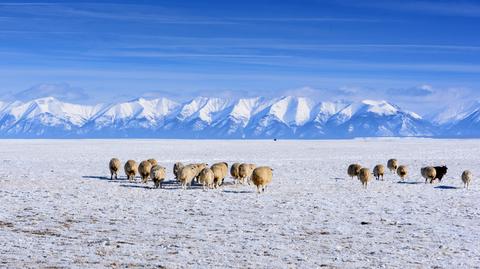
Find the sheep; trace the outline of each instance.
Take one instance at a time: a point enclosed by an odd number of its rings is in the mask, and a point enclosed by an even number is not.
[[[120,170],[121,164],[120,160],[117,158],[112,158],[109,163],[109,168],[111,175],[111,181],[115,175],[115,179],[118,179],[118,171]]]
[[[361,182],[365,189],[366,188],[367,188],[368,181],[370,181],[370,176],[371,174],[369,169],[367,168],[361,168],[357,176],[358,178]]]
[[[266,166],[262,166],[256,168],[252,171],[251,178],[252,181],[257,188],[257,193],[260,193],[260,187],[262,192],[264,192],[267,185],[268,184],[272,181],[273,173],[273,169],[270,167]]]
[[[135,161],[133,160],[129,160],[125,163],[124,167],[125,173],[127,177],[127,179],[131,181],[135,181],[135,177],[138,170],[138,167]]]
[[[154,183],[154,187],[157,188],[162,188],[162,182],[165,180],[166,176],[166,168],[159,165],[154,165],[153,167],[152,165],[150,172],[150,176],[152,180]]]
[[[180,169],[179,173],[178,174],[178,179],[183,189],[187,189],[187,185],[191,185],[192,183],[193,178],[196,176],[197,172],[197,168],[195,165],[191,164],[189,164]]]
[[[205,167],[200,173],[198,177],[199,179],[199,183],[203,185],[203,189],[205,190],[208,188],[213,188],[214,186],[214,177],[215,177],[214,173],[211,168]]]
[[[389,159],[387,162],[387,168],[393,173],[395,173],[398,167],[398,163],[397,159]]]
[[[151,167],[152,167],[151,163],[145,160],[141,162],[138,168],[139,172],[140,175],[142,179],[142,183],[147,183],[148,179],[150,175]]]
[[[362,168],[361,165],[357,164],[353,164],[349,165],[349,166],[347,170],[347,174],[353,179],[353,177],[358,176],[358,174],[361,168]]]
[[[378,180],[380,179],[380,176],[382,181],[384,180],[385,167],[381,164],[378,164],[374,167],[373,172],[374,175],[377,181]]]
[[[158,163],[156,159],[152,158],[147,160],[147,161],[150,162],[151,166],[152,164],[152,167],[158,165]]]
[[[425,177],[425,183],[427,183],[429,179],[431,184],[432,183],[436,176],[436,171],[434,167],[428,166],[429,167],[425,167],[421,168],[421,174],[424,179]]]
[[[448,169],[447,166],[443,165],[444,166],[435,166],[434,168],[436,171],[436,175],[435,179],[438,179],[441,183],[442,178],[446,175]]]
[[[240,163],[236,163],[232,164],[230,171],[230,174],[234,180],[235,184],[237,184],[239,177],[239,169]]]
[[[195,166],[196,170],[196,174],[194,178],[194,179],[196,183],[199,182],[199,178],[198,178],[200,173],[204,168],[208,167],[208,164],[206,163],[195,163],[197,164],[192,164]]]
[[[470,182],[472,181],[473,175],[469,170],[465,170],[462,174],[462,180],[464,184],[464,188],[470,189],[469,188]]]
[[[228,164],[225,162],[221,162],[223,163],[216,163],[211,166],[211,170],[213,171],[214,175],[214,183],[216,188],[223,184],[223,181],[226,176],[227,176],[228,172]]]
[[[242,163],[239,167],[239,180],[242,184],[246,184],[244,183],[247,182],[250,184],[250,179],[253,172],[257,165],[253,164]]]
[[[180,162],[176,162],[173,167],[173,173],[175,177],[175,178],[178,182],[178,176],[179,172],[184,166],[184,164]]]
[[[407,166],[403,165],[399,165],[401,166],[398,166],[397,171],[398,177],[399,175],[402,180],[403,181],[408,174],[408,170]]]

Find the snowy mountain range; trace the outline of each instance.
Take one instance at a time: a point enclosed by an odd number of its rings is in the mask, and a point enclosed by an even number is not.
[[[434,120],[426,120],[413,112],[406,111],[395,105],[385,101],[364,100],[359,102],[317,102],[301,97],[287,96],[271,99],[261,97],[240,99],[232,99],[199,97],[183,103],[164,98],[148,100],[141,98],[126,102],[110,104],[86,105],[72,104],[50,97],[41,98],[25,102],[0,102],[0,137],[5,138],[122,138],[126,137],[139,138],[218,138],[227,139],[244,138],[257,139],[280,138],[323,139],[365,137],[480,137],[480,104],[472,105],[462,111],[456,111],[450,115],[442,114]]]

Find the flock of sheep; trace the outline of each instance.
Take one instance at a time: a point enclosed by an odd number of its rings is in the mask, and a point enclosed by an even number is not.
[[[203,185],[203,190],[217,188],[223,184],[224,180],[228,173],[228,163],[224,162],[216,163],[209,167],[207,163],[183,164],[178,162],[173,165],[173,171],[176,181],[180,183],[184,190],[194,182]],[[273,173],[273,169],[267,166],[261,166],[257,168],[255,164],[241,163],[234,163],[230,169],[230,173],[234,180],[235,184],[240,183],[244,184],[252,182],[257,188],[257,193],[264,192],[267,185],[272,181]],[[153,182],[155,188],[162,188],[162,183],[166,178],[166,168],[159,165],[155,159],[142,160],[139,165],[133,160],[128,160],[123,167],[128,180],[134,183],[137,173],[140,175],[142,183],[147,183],[150,178]],[[118,174],[121,168],[121,161],[117,158],[112,158],[109,163],[109,168],[111,175],[111,179],[118,179]]]
[[[362,166],[358,164],[350,164],[347,170],[347,174],[352,178],[356,176],[360,181],[365,189],[368,183],[371,179],[371,174],[378,180],[382,180],[385,172],[385,167],[381,164],[377,164],[374,168],[372,173],[369,172],[371,171],[367,168],[362,168]],[[445,166],[429,166],[421,168],[421,174],[424,179],[425,177],[425,183],[429,182],[432,183],[437,178],[440,182],[447,172],[448,168]],[[389,159],[387,162],[387,167],[391,172],[396,173],[403,181],[408,174],[408,169],[406,165],[398,165],[398,161],[395,159]],[[465,187],[468,189],[473,177],[472,173],[468,170],[465,170],[461,176],[462,181]]]

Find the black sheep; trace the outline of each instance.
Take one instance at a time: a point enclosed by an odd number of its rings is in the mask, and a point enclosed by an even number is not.
[[[435,179],[438,179],[441,183],[442,178],[446,175],[447,171],[447,166],[436,166],[434,167],[436,171],[436,175]]]

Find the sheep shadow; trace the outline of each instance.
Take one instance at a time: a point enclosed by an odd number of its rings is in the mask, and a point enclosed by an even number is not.
[[[235,190],[224,190],[221,192],[227,193],[238,194],[253,193],[254,193],[254,191],[238,190],[239,191]]]
[[[404,184],[411,185],[424,184],[424,182],[414,181],[398,181],[397,184]]]
[[[436,189],[458,189],[460,188],[453,186],[442,185],[434,187]]]
[[[128,179],[120,177],[116,179],[110,179],[110,177],[102,176],[82,176],[82,178],[87,179],[91,179],[102,180],[112,182],[124,182]]]
[[[120,187],[131,188],[146,189],[155,189],[151,186],[145,185],[132,185],[126,184],[123,184],[119,185]]]

